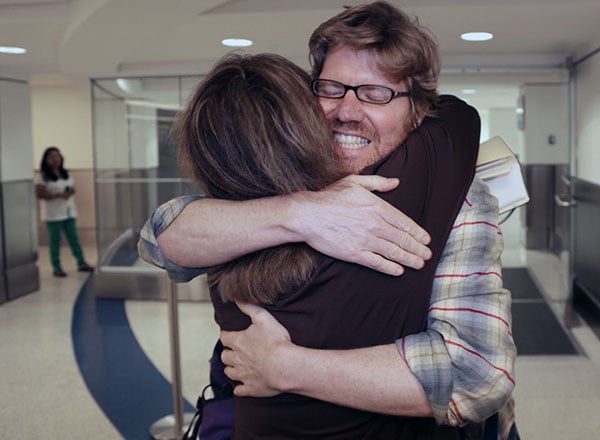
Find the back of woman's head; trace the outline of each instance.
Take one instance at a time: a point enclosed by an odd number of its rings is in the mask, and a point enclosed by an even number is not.
[[[238,200],[288,193],[304,189],[317,189],[339,178],[330,128],[317,101],[309,90],[309,75],[288,60],[273,54],[253,55],[229,55],[222,59],[201,83],[178,118],[175,128],[178,135],[180,162],[185,170],[201,183],[208,194],[218,198]]]
[[[277,55],[262,54],[253,56],[230,55],[221,60],[198,87],[175,123],[180,160],[183,169],[201,183],[208,195],[221,199],[242,200],[289,193],[302,190],[319,190],[341,177],[333,144],[331,129],[309,87],[310,76],[291,62]],[[210,269],[208,273],[209,286],[217,289],[224,301],[238,300],[256,303],[272,303],[280,294],[299,287],[310,277],[316,267],[317,253],[304,244],[290,244],[267,249]]]

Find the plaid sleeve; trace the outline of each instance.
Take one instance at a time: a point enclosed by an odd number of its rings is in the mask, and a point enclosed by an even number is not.
[[[166,258],[160,249],[157,242],[157,238],[175,219],[189,203],[202,198],[202,196],[194,195],[188,195],[173,199],[163,204],[157,208],[146,222],[140,232],[140,238],[138,242],[138,252],[141,258],[149,263],[166,270],[171,280],[175,282],[187,282],[199,275],[205,273],[204,269],[194,268],[188,268],[177,265]]]
[[[498,214],[497,201],[489,192],[486,185],[476,177],[453,227],[436,272],[428,317],[427,331],[397,340],[397,346],[412,372],[420,381],[429,399],[437,423],[460,426],[469,421],[480,422],[496,412],[507,402],[515,385],[513,370],[516,351],[511,330],[510,292],[502,288],[501,263],[500,259],[503,248],[502,234],[498,226]]]

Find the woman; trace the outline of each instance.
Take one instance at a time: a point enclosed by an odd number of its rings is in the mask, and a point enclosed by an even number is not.
[[[431,234],[434,257],[421,271],[408,271],[401,277],[391,277],[372,270],[326,257],[301,244],[284,245],[257,252],[211,269],[208,278],[217,323],[223,330],[241,330],[249,325],[248,317],[240,312],[234,301],[262,304],[287,328],[294,342],[308,347],[342,349],[390,343],[402,336],[425,329],[428,304],[436,264],[473,174],[478,141],[469,142],[448,131],[434,118],[425,118],[419,133],[412,134],[400,148],[363,172],[403,178],[399,188],[382,196],[419,222]],[[330,128],[309,88],[310,78],[304,71],[283,58],[273,55],[229,56],[222,60],[200,85],[176,122],[180,159],[185,170],[201,183],[209,196],[234,200],[241,200],[322,188],[340,178],[340,162],[335,152]],[[399,438],[410,429],[411,420],[359,411],[292,394],[285,394],[270,398],[235,398],[234,438]],[[432,148],[436,140],[443,139],[446,146],[448,136],[456,143],[452,148]],[[468,119],[473,114],[459,113],[456,118]]]
[[[62,268],[60,260],[60,249],[61,233],[64,232],[78,266],[79,272],[91,272],[95,269],[86,262],[78,238],[76,223],[77,212],[73,196],[75,192],[73,178],[63,166],[64,160],[58,148],[51,146],[45,150],[40,163],[41,183],[36,185],[36,195],[42,201],[41,206],[42,219],[46,222],[48,234],[50,259],[53,267],[53,276],[58,277],[63,277],[67,275]]]

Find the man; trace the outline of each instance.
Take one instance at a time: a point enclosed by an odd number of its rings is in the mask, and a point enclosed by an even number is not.
[[[431,300],[427,331],[406,337],[393,344],[357,350],[335,351],[308,350],[292,345],[284,330],[263,311],[245,307],[255,322],[246,332],[221,335],[225,345],[232,349],[223,353],[227,375],[244,383],[235,389],[237,395],[265,396],[289,391],[352,407],[382,413],[413,416],[434,416],[437,423],[455,426],[486,419],[507,401],[514,385],[512,372],[515,350],[510,331],[510,297],[501,287],[499,256],[503,247],[497,225],[497,209],[481,182],[476,180],[458,217],[439,264]],[[171,262],[187,267],[208,267],[259,249],[291,241],[304,241],[325,254],[399,276],[403,272],[401,264],[418,269],[430,255],[422,245],[428,237],[404,216],[395,212],[367,191],[389,191],[395,183],[371,176],[352,176],[323,191],[238,203],[204,200],[190,204],[158,238],[162,250]],[[355,173],[396,149],[430,109],[431,99],[418,95],[436,89],[439,68],[436,52],[424,72],[409,72],[395,78],[385,57],[388,40],[407,47],[406,54],[424,52],[434,46],[421,45],[425,32],[388,4],[378,3],[350,8],[322,25],[312,36],[310,45],[315,78],[332,82],[334,88],[315,88],[325,114],[332,123],[345,169]],[[404,118],[388,104],[374,105],[360,100],[357,87],[366,84],[384,85],[396,91],[402,82],[408,83],[413,109]],[[379,43],[372,43],[373,22],[385,22]],[[145,230],[143,248],[154,240]],[[167,225],[154,223],[157,236]],[[164,266],[172,263],[159,258],[153,261]],[[337,35],[339,40],[329,42],[326,35]],[[343,87],[341,96],[337,96],[339,85]],[[249,350],[248,341],[256,343]],[[409,43],[419,42],[417,49]]]

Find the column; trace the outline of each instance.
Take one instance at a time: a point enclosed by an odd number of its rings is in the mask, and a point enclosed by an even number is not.
[[[32,168],[33,158],[30,94],[27,82],[8,78],[0,78],[0,303],[39,289],[39,273],[37,265],[37,241],[36,208]]]

